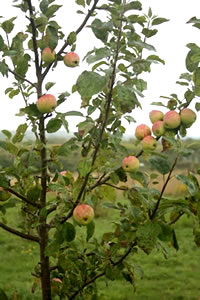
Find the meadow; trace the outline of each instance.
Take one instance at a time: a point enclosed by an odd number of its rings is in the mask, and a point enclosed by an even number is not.
[[[179,242],[179,251],[174,250],[170,245],[166,245],[168,252],[168,259],[164,258],[160,251],[154,250],[149,256],[140,250],[130,261],[136,266],[136,291],[131,285],[120,278],[116,281],[110,281],[98,280],[98,284],[100,288],[100,299],[103,300],[167,300],[200,300],[200,288],[199,284],[200,276],[199,266],[200,258],[200,250],[195,244],[192,237],[192,228],[190,218],[184,216],[174,225]],[[34,268],[38,261],[38,250],[36,245],[32,243],[14,236],[1,230],[0,233],[0,287],[6,292],[10,299],[21,300],[40,300],[41,296],[38,290],[32,293],[33,282],[34,278],[31,274],[34,270]],[[117,215],[109,208],[104,209],[101,217],[96,218],[96,237],[110,227],[112,227],[112,223]],[[9,220],[10,224],[14,224],[17,217],[15,209],[11,209],[9,215]]]

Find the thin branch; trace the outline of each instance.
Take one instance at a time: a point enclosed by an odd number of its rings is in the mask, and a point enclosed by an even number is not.
[[[17,77],[24,82],[26,82],[30,84],[32,86],[36,88],[38,87],[33,83],[27,79],[22,76],[18,74],[14,71],[10,69],[8,69],[9,72],[13,74],[13,75]]]
[[[33,236],[28,234],[23,233],[8,226],[1,222],[0,223],[0,227],[5,230],[13,234],[25,239],[33,241],[39,243],[40,241],[38,237],[37,236]]]
[[[94,0],[94,3],[90,10],[89,9],[88,13],[82,23],[77,29],[75,32],[77,36],[80,33],[88,21],[92,14],[96,8],[96,6],[99,1],[100,0]],[[68,42],[66,41],[57,54],[57,56],[61,55],[65,49],[68,45]],[[53,61],[52,63],[48,65],[43,74],[42,77],[44,79],[51,67],[54,63]]]
[[[95,276],[91,279],[86,282],[81,286],[79,290],[76,291],[73,295],[69,297],[69,300],[75,299],[76,296],[87,286],[91,284],[97,280],[99,278],[105,275],[105,271],[104,271],[100,273]],[[133,249],[137,244],[134,240],[129,248],[125,253],[118,261],[114,262],[111,263],[113,264],[111,265],[116,266],[122,263],[125,258],[130,254]]]
[[[28,204],[34,206],[32,207],[40,208],[40,204],[38,203],[34,203],[30,201],[22,195],[12,189],[8,187],[6,188],[4,188],[4,189],[17,197]]]
[[[176,223],[183,214],[184,216],[184,212],[182,211],[180,211],[176,217],[169,223],[168,224],[168,225],[172,225]]]
[[[178,156],[177,156],[168,175],[168,176],[162,188],[160,195],[158,199],[155,207],[150,217],[151,221],[154,218],[157,211],[159,207],[160,202],[162,198],[164,192],[171,177],[171,175],[176,165],[178,158]]]

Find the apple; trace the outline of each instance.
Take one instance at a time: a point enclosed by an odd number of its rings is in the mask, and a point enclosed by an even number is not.
[[[52,296],[56,297],[55,296],[60,294],[62,285],[62,280],[58,278],[53,278],[51,284],[51,290]]]
[[[51,63],[55,60],[55,50],[52,51],[49,47],[45,47],[47,48],[44,48],[42,52],[42,56],[41,56],[43,61],[46,63],[50,64]]]
[[[152,123],[154,123],[154,122],[163,120],[164,115],[163,112],[162,112],[158,110],[153,110],[149,113],[149,117]]]
[[[196,120],[196,113],[192,110],[188,108],[183,108],[185,109],[182,109],[180,113],[181,123],[186,127],[190,127]]]
[[[1,202],[8,200],[11,196],[11,194],[3,188],[1,186],[0,189],[0,201],[3,201]]]
[[[127,156],[129,157],[125,157],[122,162],[122,167],[124,170],[124,171],[128,172],[132,172],[138,170],[138,169],[140,165],[140,163],[138,159],[134,156]]]
[[[152,126],[152,130],[153,134],[157,137],[159,137],[163,135],[165,131],[165,128],[164,121],[158,120],[159,121],[155,121]]]
[[[141,140],[146,136],[150,136],[151,134],[151,130],[148,126],[144,124],[141,124],[137,126],[135,130],[135,135],[137,139]]]
[[[38,109],[41,113],[48,113],[52,112],[55,108],[57,104],[56,97],[51,94],[46,94],[42,96],[37,100],[36,105]]]
[[[80,59],[78,55],[79,54],[77,54],[73,52],[68,52],[64,57],[64,64],[69,67],[75,67],[79,65]]]
[[[166,128],[170,129],[174,129],[178,127],[179,127],[180,123],[181,123],[181,119],[179,114],[176,111],[172,110],[170,111],[168,111],[164,116],[164,124]]]
[[[147,136],[143,138],[141,142],[143,150],[154,150],[156,148],[157,142],[155,138],[151,136]]]
[[[73,216],[76,222],[81,225],[86,225],[90,223],[93,219],[94,217],[94,211],[92,207],[90,205],[86,204],[78,204],[73,211]]]

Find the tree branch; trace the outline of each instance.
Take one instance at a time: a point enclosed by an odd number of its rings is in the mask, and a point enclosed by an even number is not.
[[[38,203],[34,203],[30,201],[22,195],[12,189],[8,187],[6,188],[4,188],[4,189],[17,197],[28,204],[33,206],[34,207],[38,208],[38,209],[40,208],[40,204]]]
[[[155,215],[159,207],[160,202],[162,198],[164,192],[171,177],[171,175],[176,165],[178,158],[178,156],[177,156],[168,175],[168,176],[163,186],[158,200],[157,201],[156,205],[150,217],[151,221],[155,216]]]
[[[183,214],[184,216],[184,212],[182,211],[180,211],[176,217],[170,222],[169,221],[168,225],[172,225],[176,223]]]
[[[23,233],[8,226],[1,222],[0,223],[0,227],[5,230],[13,234],[25,239],[33,241],[39,243],[40,241],[38,237],[37,236],[33,236],[28,234]]]
[[[100,0],[94,0],[94,3],[90,10],[89,9],[88,13],[82,23],[77,29],[75,32],[77,36],[80,33],[88,21],[92,14],[96,8],[96,6],[99,1]],[[68,46],[68,43],[67,40],[58,52],[57,54],[58,56],[62,54],[66,47]],[[43,74],[42,77],[44,79],[51,67],[54,63],[53,61],[52,63],[48,65]]]
[[[13,74],[13,75],[17,77],[24,82],[24,81],[28,83],[32,86],[36,88],[38,87],[33,83],[27,79],[22,76],[18,74],[14,71],[13,71],[10,69],[8,69],[9,72]]]

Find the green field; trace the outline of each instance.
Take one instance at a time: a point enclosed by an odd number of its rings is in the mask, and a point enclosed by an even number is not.
[[[166,260],[161,253],[155,250],[148,256],[140,250],[131,260],[134,265],[142,267],[144,274],[142,281],[136,273],[136,291],[134,291],[132,286],[123,280],[111,281],[98,280],[98,284],[100,288],[100,300],[143,300],[147,299],[152,300],[179,300],[183,299],[190,300],[196,300],[200,299],[200,273],[199,269],[200,265],[200,250],[193,241],[192,236],[192,228],[190,219],[183,217],[177,224],[173,225],[176,229],[180,249],[177,251],[168,246],[169,256]],[[34,271],[34,267],[38,261],[38,252],[37,245],[9,234],[1,229],[0,232],[0,286],[7,294],[11,299],[16,290],[18,295],[17,300],[42,300],[38,290],[33,294],[31,291],[34,277],[30,274]],[[101,217],[96,219],[96,236],[107,230],[111,225],[110,221],[114,221],[114,217],[113,210],[107,209],[107,216]],[[9,222],[14,224],[17,217],[15,214],[15,209],[11,209],[9,215]]]

